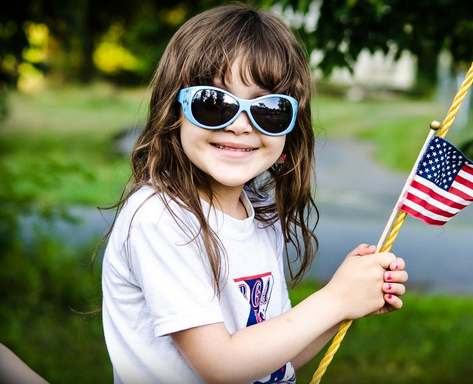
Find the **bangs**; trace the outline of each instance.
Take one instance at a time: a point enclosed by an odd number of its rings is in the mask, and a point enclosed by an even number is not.
[[[183,68],[183,72],[190,74],[186,86],[199,85],[212,85],[216,78],[225,85],[232,76],[231,69],[236,60],[241,60],[239,77],[245,85],[254,84],[273,93],[287,94],[300,100],[301,80],[306,71],[306,59],[304,53],[287,26],[269,12],[256,12],[245,9],[242,12],[219,18],[219,23],[204,25],[199,26],[207,29],[207,33],[199,34],[205,37],[193,42],[192,50],[188,50],[186,61],[188,68]]]

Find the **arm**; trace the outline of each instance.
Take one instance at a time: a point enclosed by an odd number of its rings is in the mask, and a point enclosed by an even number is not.
[[[385,293],[385,298],[386,302],[384,307],[378,312],[373,313],[372,315],[384,313],[400,309],[402,306],[402,301],[398,298],[406,292],[403,283],[407,281],[407,274],[404,270],[405,266],[404,260],[398,258],[389,265],[389,270],[392,271],[391,276],[388,277],[387,272],[385,275],[385,282],[382,287],[382,288]],[[296,370],[300,368],[312,359],[339,330],[341,324],[337,324],[314,341],[297,356],[291,361]],[[351,255],[363,256],[375,253],[376,247],[363,244],[355,249],[348,257]],[[392,297],[387,296],[391,293]]]
[[[0,383],[7,384],[49,384],[30,368],[7,347],[0,343]]]
[[[182,353],[191,366],[202,378],[206,383],[245,383],[254,381],[275,371],[299,354],[307,346],[310,341],[318,338],[342,319],[342,309],[331,298],[329,291],[322,289],[312,295],[289,311],[278,317],[240,330],[230,336],[223,323],[218,323],[190,329],[174,333],[172,337]],[[318,308],[329,308],[322,317]]]
[[[383,289],[386,269],[397,260],[395,256],[389,253],[361,256],[357,247],[346,259],[329,283],[325,287],[313,294],[290,310],[278,317],[238,331],[231,335],[227,331],[223,323],[214,324],[188,329],[172,334],[172,338],[193,369],[208,383],[239,383],[250,382],[269,374],[292,360],[299,366],[304,363],[309,355],[313,356],[335,332],[337,324],[346,319],[354,319],[373,313],[384,312],[385,296]],[[392,296],[391,301],[397,306],[400,302],[399,298]]]

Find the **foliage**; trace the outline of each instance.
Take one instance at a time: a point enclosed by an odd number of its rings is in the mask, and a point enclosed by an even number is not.
[[[120,90],[103,85],[96,85],[87,89],[70,87],[53,88],[44,91],[39,95],[31,95],[15,92],[10,94],[11,106],[10,118],[3,123],[0,132],[0,177],[7,183],[0,183],[0,193],[3,202],[10,201],[13,196],[23,196],[21,201],[44,205],[54,205],[59,202],[75,205],[79,204],[107,206],[116,201],[129,175],[129,162],[117,146],[117,139],[123,131],[138,129],[140,122],[145,111],[143,104],[146,100],[146,94],[143,89],[133,90],[124,89]],[[13,211],[24,211],[19,207],[12,207]]]
[[[90,311],[100,306],[100,286],[92,280],[88,267],[92,250],[90,246],[73,247],[51,235],[50,222],[46,217],[40,217],[37,226],[29,233],[28,242],[24,242],[25,234],[15,237],[18,246],[5,248],[3,242],[0,254],[0,294],[2,298],[0,306],[0,329],[2,329],[2,341],[36,371],[52,383],[58,384],[107,382],[111,382],[111,368],[105,346],[100,316],[84,315],[75,311]]]
[[[106,50],[116,56],[120,71],[103,71],[102,75],[118,82],[140,83],[145,77],[149,78],[170,37],[184,21],[198,12],[223,2],[218,0],[208,0],[204,1],[188,0],[175,1],[169,0],[142,0],[132,1],[122,0],[82,1],[68,0],[59,2],[52,0],[20,0],[16,2],[2,2],[0,16],[0,84],[4,82],[15,84],[19,74],[18,70],[21,63],[27,62],[46,71],[66,79],[87,82],[97,77],[99,72],[94,64],[94,54],[97,61],[97,50],[102,43],[99,57],[107,57]],[[49,55],[39,62],[31,63],[24,55],[25,49],[33,46],[32,40],[28,38],[27,27],[32,24],[45,26],[51,35],[48,44]],[[125,65],[119,63],[126,56]]]
[[[299,32],[304,38],[309,50],[319,50],[322,54],[322,59],[318,66],[328,75],[335,67],[345,67],[352,68],[362,50],[366,49],[372,53],[379,50],[384,53],[393,52],[398,59],[404,51],[409,51],[418,58],[418,88],[429,88],[436,84],[437,70],[437,59],[441,49],[451,52],[455,67],[470,63],[473,59],[473,8],[465,6],[464,2],[460,0],[422,0],[418,1],[402,0],[345,0],[341,1],[331,0],[321,0],[315,2],[319,7],[316,29],[307,31],[304,24],[299,28]],[[306,14],[313,2],[306,0],[281,0],[268,3],[278,3]]]
[[[3,1],[0,16],[0,83],[16,83],[21,63],[27,63],[44,71],[71,79],[88,81],[101,75],[118,82],[139,83],[150,76],[169,39],[181,24],[195,14],[216,5],[225,3],[221,0],[181,0],[177,1],[163,0],[112,1],[68,0],[59,2],[52,0],[20,0],[14,3]],[[473,8],[464,6],[462,0],[423,0],[419,1],[401,0],[265,0],[260,3],[266,8],[276,4],[307,14],[310,7],[318,9],[316,29],[307,29],[306,24],[302,23],[295,27],[311,53],[315,48],[322,53],[322,59],[318,66],[327,75],[336,67],[352,68],[362,50],[393,52],[398,59],[404,50],[411,52],[418,58],[419,88],[428,88],[436,83],[437,56],[442,49],[452,53],[455,68],[470,62],[473,57]],[[26,48],[33,48],[34,44],[28,36],[27,31],[30,24],[45,25],[50,34],[49,53],[44,59],[34,62],[25,57]]]

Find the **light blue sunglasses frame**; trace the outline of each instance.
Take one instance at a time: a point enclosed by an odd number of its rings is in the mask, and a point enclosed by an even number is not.
[[[191,87],[181,89],[178,94],[177,101],[182,105],[184,116],[192,123],[202,128],[206,129],[215,130],[224,128],[233,123],[238,117],[242,111],[246,111],[252,124],[261,132],[266,135],[273,136],[280,136],[291,132],[295,125],[298,108],[298,103],[296,99],[290,96],[279,94],[269,94],[253,99],[241,99],[226,91],[220,88],[209,86],[193,86]],[[235,116],[225,123],[217,126],[207,126],[197,121],[192,114],[191,104],[195,94],[202,90],[213,90],[221,92],[235,100],[238,104],[239,108]],[[282,98],[290,102],[292,109],[292,116],[289,126],[284,131],[275,133],[267,131],[256,122],[251,113],[250,107],[259,101],[276,97]]]

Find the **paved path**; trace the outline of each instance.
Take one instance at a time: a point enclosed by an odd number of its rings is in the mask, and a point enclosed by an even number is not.
[[[372,161],[373,147],[367,144],[348,140],[331,140],[318,143],[317,158],[318,201],[321,215],[318,231],[320,243],[320,253],[309,275],[324,280],[328,280],[348,252],[359,243],[377,244],[408,175],[385,169]],[[443,227],[430,226],[408,216],[391,251],[406,259],[410,279],[409,284],[412,288],[421,288],[432,292],[455,293],[473,293],[473,207],[468,207]]]

